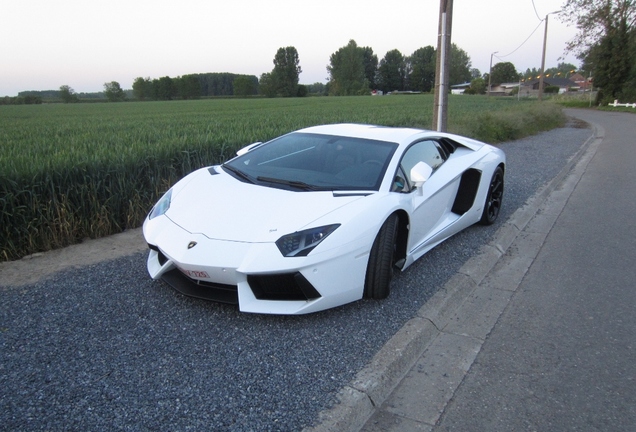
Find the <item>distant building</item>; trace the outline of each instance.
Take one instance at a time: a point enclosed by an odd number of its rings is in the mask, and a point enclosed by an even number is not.
[[[518,81],[514,83],[504,83],[491,86],[490,95],[493,96],[503,96],[510,95],[515,89],[519,88],[520,84]]]
[[[454,94],[463,94],[465,90],[471,86],[471,82],[467,82],[461,84],[451,85],[451,93]]]
[[[544,85],[544,89],[549,86],[556,86],[560,88],[559,93],[564,93],[568,91],[577,91],[580,87],[576,83],[569,78],[558,78],[546,77],[543,81]],[[539,90],[540,79],[535,79],[529,83],[533,90]]]
[[[575,73],[568,78],[575,83],[579,88],[580,89],[584,90],[588,90],[591,86],[591,78],[586,78],[582,75],[578,73]]]
[[[573,76],[569,78],[548,77],[544,78],[544,88],[551,86],[559,87],[559,94],[565,93],[571,91],[577,91],[582,88],[579,84],[572,80]],[[519,93],[521,97],[537,96],[539,92],[539,86],[540,80],[535,78],[522,81]]]

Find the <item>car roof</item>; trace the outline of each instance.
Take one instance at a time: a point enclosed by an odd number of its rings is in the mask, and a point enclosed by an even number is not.
[[[433,132],[421,129],[397,127],[392,127],[364,124],[359,124],[343,123],[341,124],[335,124],[315,126],[302,129],[296,132],[324,134],[351,137],[386,141],[400,143],[417,135],[420,136],[427,132],[431,133]]]
[[[391,142],[398,143],[399,146],[409,145],[415,140],[430,138],[434,139],[447,138],[462,146],[466,147],[474,151],[477,151],[487,144],[470,138],[456,135],[451,133],[434,131],[423,129],[400,127],[395,127],[365,124],[343,123],[338,124],[333,124],[314,126],[296,131],[296,132],[311,133],[350,137]]]

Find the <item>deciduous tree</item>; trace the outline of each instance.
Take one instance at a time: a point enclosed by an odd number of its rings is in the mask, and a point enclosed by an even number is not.
[[[366,75],[365,66],[365,49],[358,46],[354,40],[350,40],[348,44],[337,51],[330,56],[330,64],[326,67],[330,76],[329,87],[329,94],[334,95],[358,95],[370,93],[369,82]]]
[[[363,55],[363,62],[365,74],[366,79],[368,83],[370,89],[375,89],[377,85],[376,80],[378,65],[378,57],[373,53],[373,49],[370,47],[362,47]]]
[[[133,92],[133,96],[137,99],[141,101],[152,98],[153,94],[152,87],[152,82],[149,77],[147,78],[137,77],[134,81],[132,87]]]
[[[478,78],[474,78],[471,82],[470,89],[472,94],[485,94],[487,85],[486,81],[482,78],[480,77],[476,77]]]
[[[491,84],[494,85],[505,83],[517,82],[519,79],[519,75],[513,63],[508,62],[500,62],[492,67]]]
[[[78,98],[75,92],[70,86],[66,85],[62,85],[59,89],[59,93],[60,97],[64,103],[70,103],[77,102]]]
[[[470,58],[466,52],[453,43],[451,45],[449,71],[449,85],[460,84],[470,82],[472,78],[471,69],[472,64]]]
[[[307,86],[309,94],[320,95],[326,95],[326,85],[320,82],[317,82]]]
[[[630,94],[636,96],[636,63],[633,56],[636,52],[636,0],[566,0],[562,7],[561,19],[569,24],[575,24],[578,30],[577,36],[568,44],[567,49],[577,54],[579,58],[584,60],[585,66],[591,68],[594,78],[594,85],[601,88],[598,97],[599,103],[603,99],[610,100]]]
[[[271,74],[276,86],[278,94],[284,97],[292,97],[297,95],[298,91],[299,74],[303,71],[300,66],[299,56],[296,48],[292,46],[283,48],[279,48],[273,61],[274,68]]]
[[[200,98],[201,94],[201,86],[197,75],[191,74],[179,77],[174,80],[178,95],[184,99],[196,99]]]
[[[408,80],[409,89],[415,91],[430,92],[434,85],[435,81],[436,57],[436,49],[432,46],[426,46],[415,51],[412,55],[407,58]]]
[[[236,77],[233,82],[233,91],[235,96],[245,97],[252,95],[256,93],[256,87],[254,81],[250,77],[245,75],[241,75]]]
[[[126,95],[124,91],[121,87],[119,83],[115,81],[110,81],[112,82],[104,83],[104,93],[109,102],[120,102],[126,100]]]
[[[380,62],[378,68],[378,86],[383,92],[400,91],[405,90],[406,74],[406,62],[404,57],[399,50],[395,49],[386,53],[385,57]]]
[[[259,92],[264,95],[268,97],[276,97],[276,87],[271,73],[263,73],[260,78],[259,83]]]
[[[152,82],[153,86],[154,98],[158,100],[171,100],[177,94],[177,90],[173,79],[168,76],[166,76],[158,79],[154,79]]]

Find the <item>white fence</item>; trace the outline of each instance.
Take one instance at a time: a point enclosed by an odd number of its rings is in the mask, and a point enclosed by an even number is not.
[[[617,107],[627,107],[636,108],[636,103],[623,103],[625,104],[618,103],[618,100],[616,100],[612,103],[608,103],[608,106]]]

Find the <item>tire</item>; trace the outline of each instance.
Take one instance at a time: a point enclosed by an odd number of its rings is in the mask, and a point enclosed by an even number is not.
[[[398,216],[394,213],[383,224],[374,242],[371,250],[368,264],[366,274],[364,290],[364,298],[373,299],[383,299],[389,296],[390,292],[390,282],[392,278],[395,264],[394,261],[396,242],[398,229]]]
[[[481,219],[479,223],[483,225],[492,225],[497,219],[501,208],[504,189],[504,173],[502,168],[498,166],[493,173],[485,203]]]

